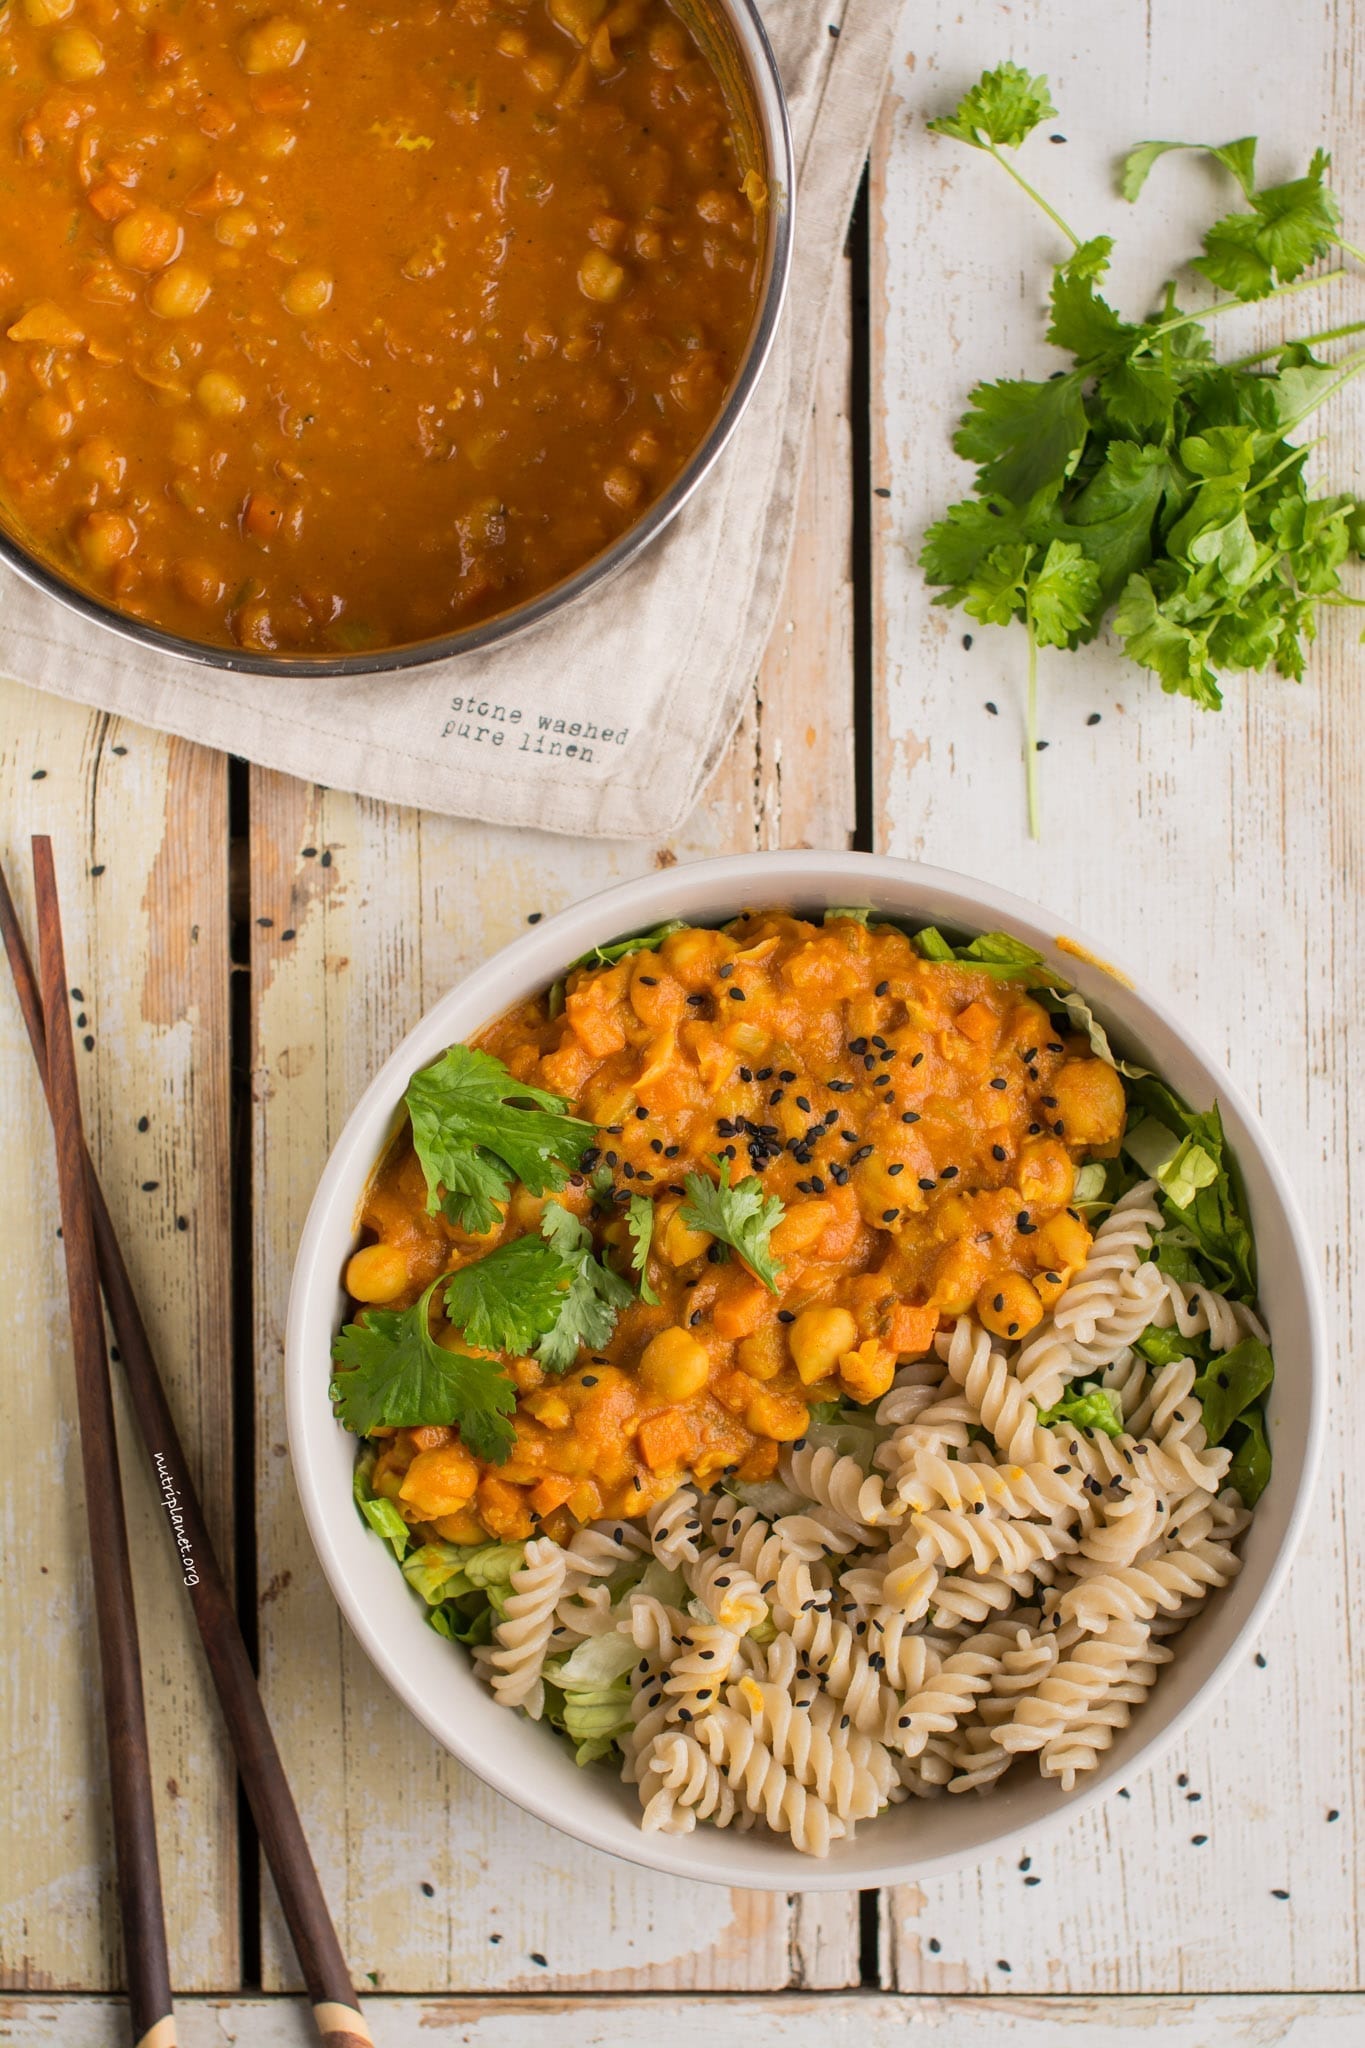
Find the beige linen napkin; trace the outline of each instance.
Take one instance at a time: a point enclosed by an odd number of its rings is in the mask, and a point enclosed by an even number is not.
[[[0,671],[31,685],[333,787],[486,821],[621,838],[667,834],[690,812],[736,726],[775,616],[788,558],[820,336],[884,80],[900,0],[759,0],[788,94],[798,169],[794,266],[781,336],[747,414],[715,472],[659,541],[598,594],[505,648],[388,676],[310,681],[233,675],[141,651],[73,615],[0,569]]]

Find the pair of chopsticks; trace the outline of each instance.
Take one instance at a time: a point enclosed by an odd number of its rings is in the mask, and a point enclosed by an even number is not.
[[[149,1744],[100,1291],[101,1282],[141,1434],[173,1538],[245,1790],[302,1970],[319,2035],[328,2048],[373,2048],[316,1873],[109,1215],[83,1134],[51,839],[36,836],[32,843],[41,984],[35,974],[4,872],[0,866],[0,927],[22,1013],[49,1105],[55,1139],[112,1799],[118,1883],[133,2041],[137,2048],[175,2048],[176,2040],[152,1795]]]

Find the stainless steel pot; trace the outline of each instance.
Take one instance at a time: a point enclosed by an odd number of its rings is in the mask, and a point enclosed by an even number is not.
[[[774,56],[753,0],[678,0],[678,10],[723,82],[735,116],[742,162],[765,178],[769,199],[764,262],[755,317],[747,348],[718,415],[698,448],[668,489],[613,544],[558,584],[508,611],[439,638],[343,656],[267,655],[187,639],[128,616],[79,589],[0,526],[0,555],[20,576],[70,609],[139,646],[206,666],[259,675],[324,678],[398,671],[501,645],[580,600],[636,558],[664,529],[711,472],[744,413],[771,352],[787,290],[792,254],[794,157],[785,99]]]

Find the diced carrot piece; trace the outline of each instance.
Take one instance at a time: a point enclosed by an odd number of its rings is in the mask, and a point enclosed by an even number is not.
[[[726,1273],[712,1313],[713,1325],[720,1336],[733,1341],[752,1334],[763,1320],[769,1298],[768,1290],[756,1279],[733,1266]]]
[[[547,1474],[536,1484],[530,1495],[531,1506],[535,1513],[543,1518],[568,1501],[577,1488],[578,1482],[570,1476]]]
[[[916,1306],[902,1302],[896,1305],[888,1318],[886,1340],[888,1347],[899,1355],[921,1356],[931,1349],[939,1319],[939,1311],[933,1306]]]
[[[975,1044],[985,1044],[994,1039],[998,1028],[999,1020],[995,1012],[979,1000],[972,1000],[955,1018],[955,1027]]]
[[[250,534],[263,540],[273,538],[279,531],[284,518],[284,509],[276,499],[262,492],[253,492],[248,496],[243,513],[243,527]]]
[[[217,170],[210,179],[200,186],[182,202],[184,211],[195,215],[210,216],[227,208],[239,205],[244,197],[243,189],[226,177],[221,170]]]
[[[613,1000],[603,992],[601,981],[593,981],[583,988],[570,993],[566,1000],[566,1014],[574,1034],[589,1053],[600,1059],[624,1049],[627,1041],[622,1022],[606,1005]]]
[[[78,347],[85,338],[84,330],[52,300],[42,300],[33,305],[7,330],[8,338],[17,342],[31,341],[61,347]]]
[[[659,1471],[684,1462],[694,1447],[693,1430],[684,1415],[678,1409],[669,1409],[648,1418],[638,1426],[636,1435],[641,1454],[652,1471]]]
[[[91,188],[88,196],[90,205],[101,219],[110,223],[117,221],[134,210],[137,201],[132,195],[114,182],[107,180]]]

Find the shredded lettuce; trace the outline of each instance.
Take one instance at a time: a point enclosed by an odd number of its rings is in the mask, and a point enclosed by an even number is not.
[[[1123,1434],[1123,1419],[1118,1397],[1112,1390],[1090,1383],[1077,1383],[1071,1387],[1053,1407],[1039,1412],[1038,1421],[1044,1427],[1055,1428],[1066,1424],[1085,1430],[1097,1430],[1112,1438]]]
[[[795,1493],[778,1479],[748,1482],[726,1477],[721,1483],[725,1492],[742,1505],[752,1507],[766,1518],[770,1519],[802,1511],[807,1505],[805,1498]]]
[[[1054,987],[1049,991],[1055,997],[1058,1011],[1073,1030],[1086,1036],[1094,1054],[1126,1078],[1136,1080],[1147,1076],[1148,1070],[1118,1059],[1113,1052],[1106,1032],[1083,997],[1071,987]]]
[[[1265,1432],[1264,1416],[1261,1408],[1256,1407],[1249,1410],[1233,1424],[1229,1440],[1234,1446],[1234,1456],[1227,1475],[1227,1483],[1235,1488],[1248,1508],[1254,1507],[1268,1483],[1271,1470],[1271,1454]]]
[[[1194,1392],[1202,1405],[1202,1420],[1210,1444],[1225,1444],[1233,1424],[1262,1399],[1274,1379],[1274,1365],[1271,1351],[1258,1339],[1247,1337],[1225,1353],[1213,1357],[1194,1385]]]
[[[1099,1161],[1091,1161],[1081,1166],[1077,1172],[1072,1197],[1072,1206],[1080,1209],[1102,1204],[1105,1192],[1105,1164]]]
[[[1203,1336],[1183,1337],[1175,1328],[1163,1329],[1150,1325],[1136,1341],[1135,1348],[1152,1364],[1159,1368],[1181,1359],[1190,1358],[1202,1364],[1207,1360],[1208,1352],[1207,1338]]]
[[[613,1742],[632,1727],[631,1692],[624,1675],[607,1685],[568,1685],[563,1688],[562,1724],[566,1733],[577,1743]],[[633,1644],[627,1643],[634,1662],[638,1655]]]
[[[852,920],[865,925],[869,923],[872,913],[870,909],[865,907],[838,906],[827,908],[823,914],[823,923],[828,924],[838,919]]]
[[[462,1568],[471,1547],[436,1541],[412,1550],[402,1563],[403,1576],[429,1606],[437,1606],[446,1600],[473,1591],[472,1582]]]
[[[409,1527],[392,1501],[373,1492],[372,1477],[378,1454],[373,1445],[366,1445],[357,1460],[353,1478],[353,1496],[363,1517],[375,1533],[391,1545],[396,1559],[402,1564],[412,1539]]]
[[[581,1641],[568,1656],[545,1663],[545,1675],[567,1693],[574,1687],[607,1687],[629,1672],[639,1655],[631,1636],[613,1630]]]
[[[1200,1277],[1250,1302],[1256,1293],[1254,1245],[1217,1104],[1204,1112],[1191,1112],[1165,1084],[1148,1075],[1129,1084],[1129,1100],[1145,1112],[1144,1123],[1131,1126],[1124,1145],[1132,1157],[1135,1132],[1150,1158],[1157,1158],[1156,1141],[1143,1135],[1145,1122],[1154,1122],[1166,1137],[1160,1140],[1162,1165],[1156,1176],[1161,1184],[1169,1222],[1182,1225],[1204,1271]]]
[[[593,948],[570,963],[570,972],[579,967],[609,965],[638,952],[656,950],[668,936],[686,928],[682,919],[671,919],[646,932]]]

